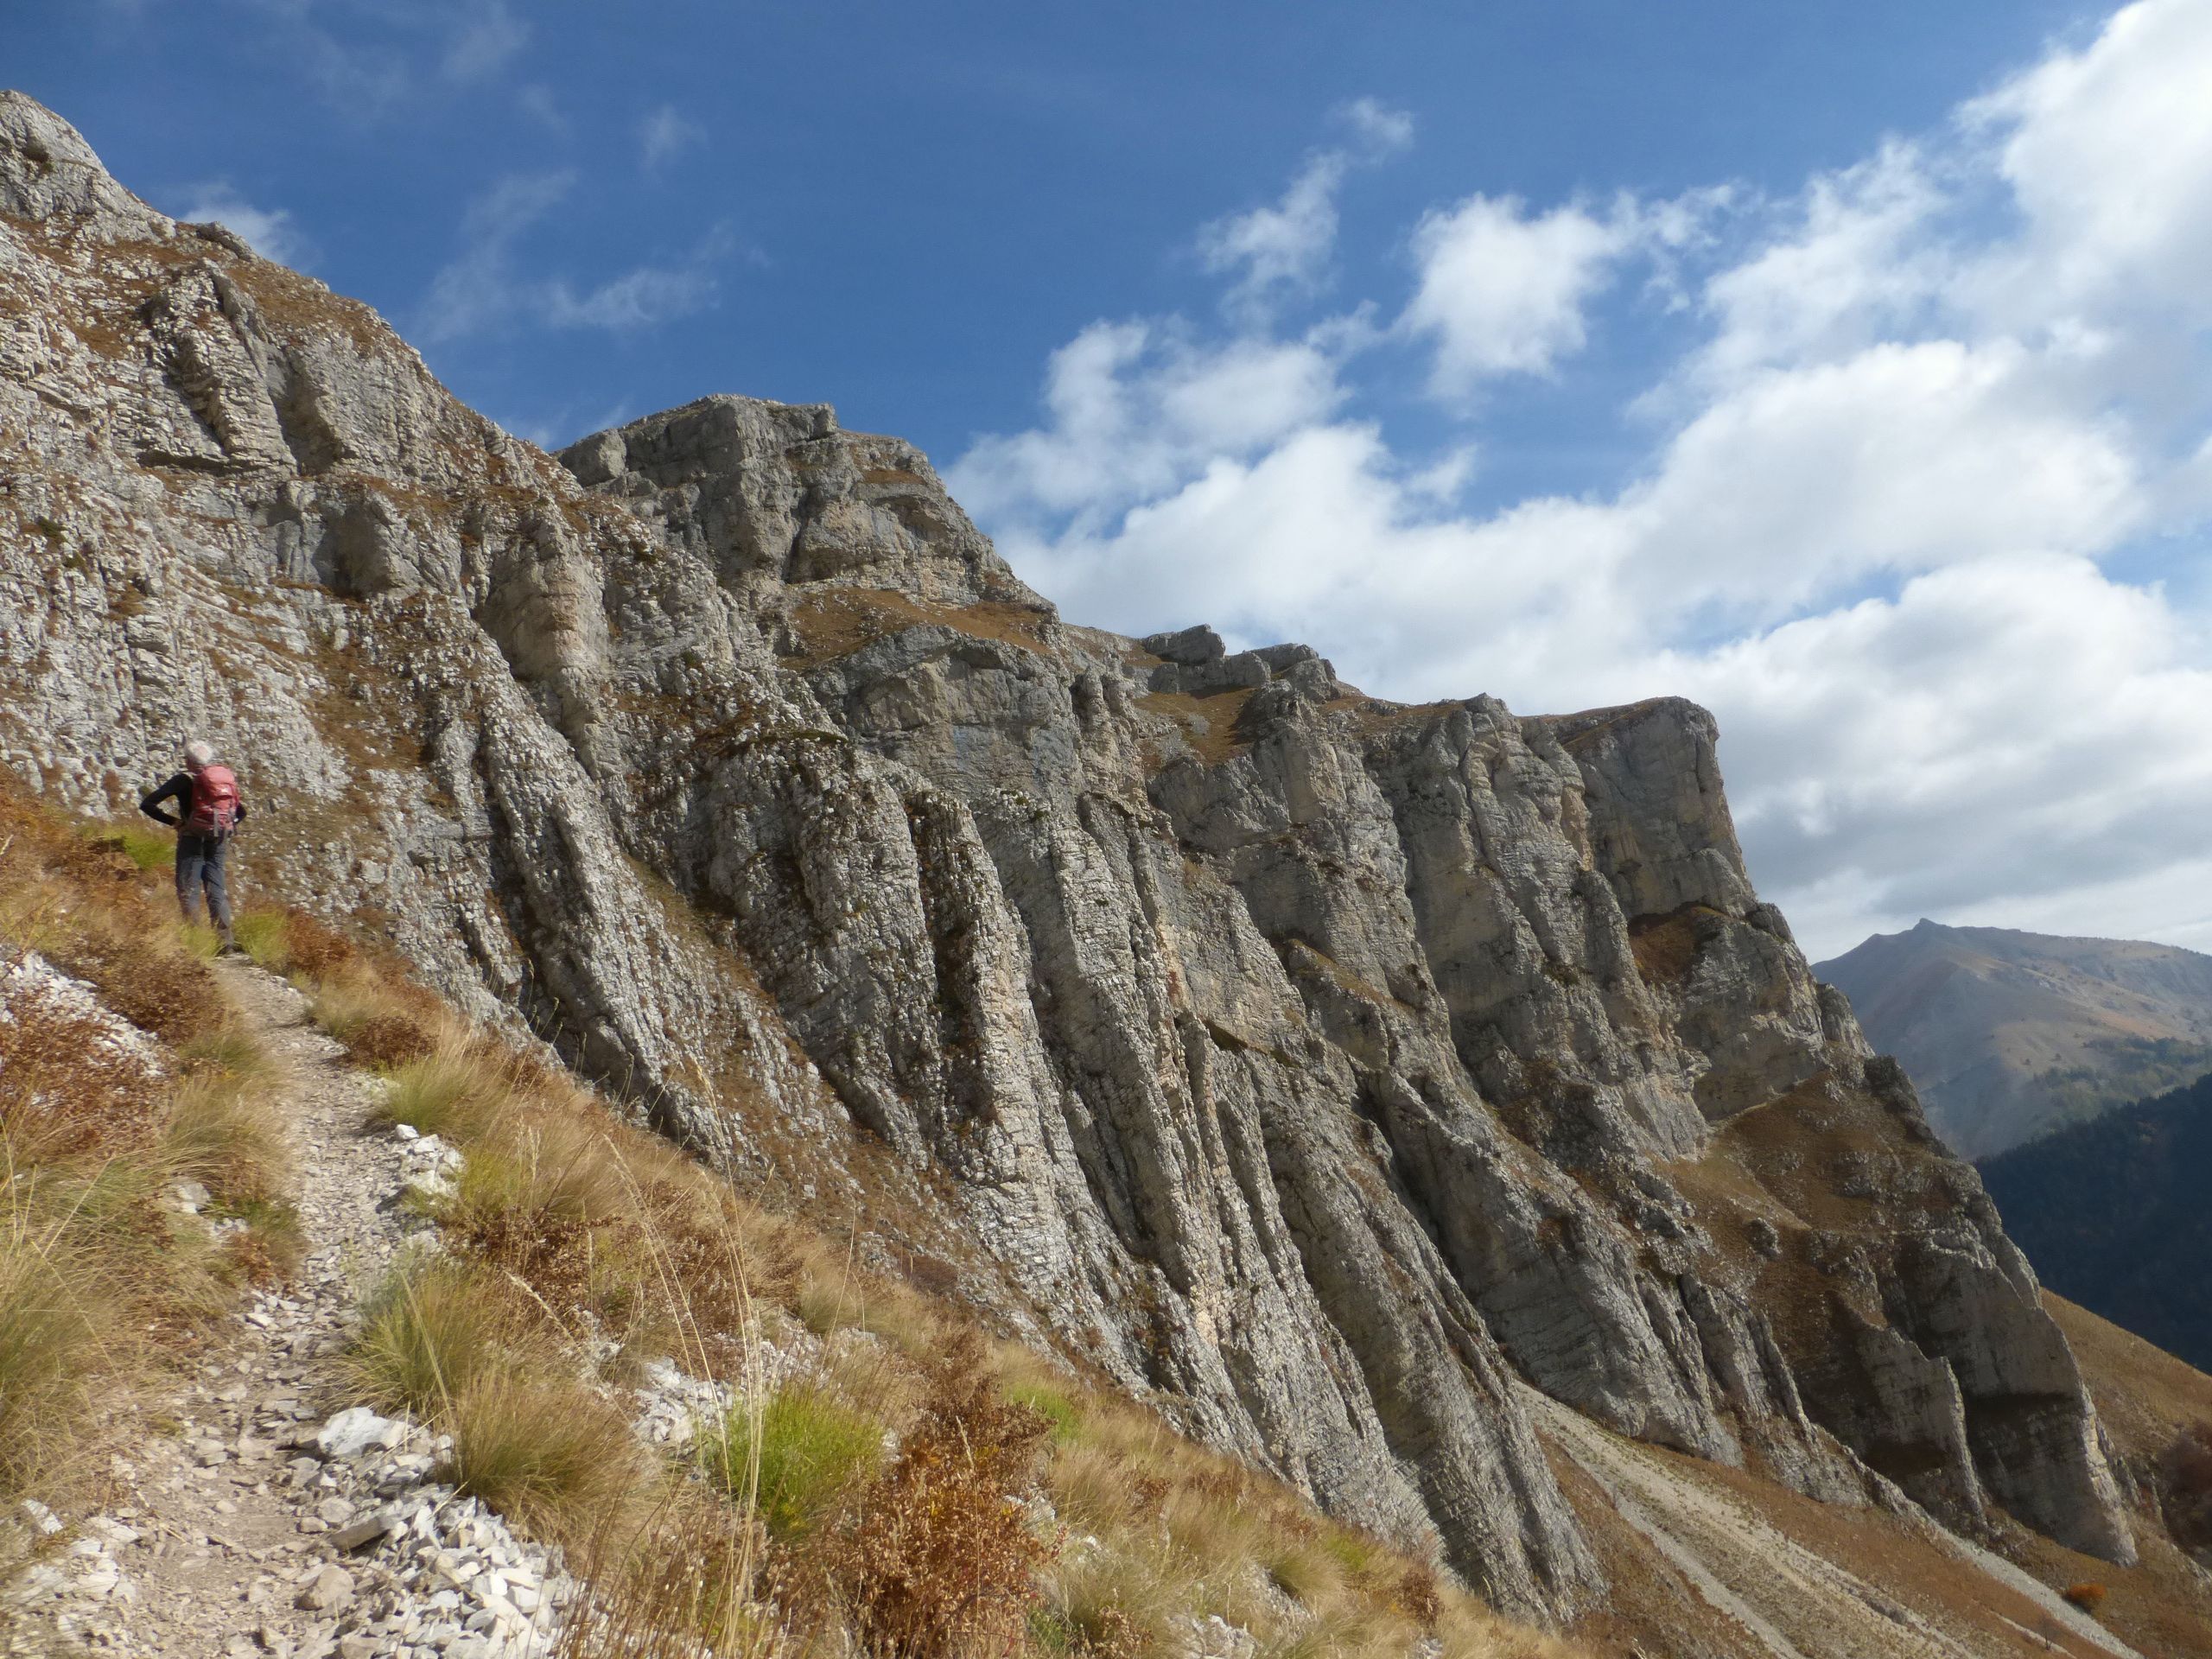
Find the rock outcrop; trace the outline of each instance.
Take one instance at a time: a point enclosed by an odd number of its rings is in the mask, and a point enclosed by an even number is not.
[[[1961,1529],[1986,1525],[1993,1505],[2075,1548],[2124,1560],[2133,1547],[2080,1376],[1986,1199],[1750,885],[1721,789],[1711,717],[1676,700],[1560,718],[1521,718],[1489,696],[1414,708],[1365,697],[1302,645],[1233,652],[1202,626],[1135,641],[1068,624],[1011,573],[908,444],[842,430],[830,410],[715,396],[543,455],[457,404],[374,315],[207,228],[173,225],[124,193],[58,118],[13,94],[0,101],[0,758],[71,808],[121,810],[189,731],[231,752],[258,802],[244,878],[385,932],[444,988],[528,1029],[737,1177],[837,1206],[898,1266],[982,1302],[1365,1526],[1428,1548],[1505,1608],[1556,1617],[1594,1599],[1603,1580],[1514,1379],[1611,1428],[1853,1503],[1905,1491]]]

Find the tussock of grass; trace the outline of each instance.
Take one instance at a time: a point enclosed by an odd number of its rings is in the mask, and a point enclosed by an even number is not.
[[[270,1072],[269,1058],[251,1033],[238,1023],[226,1021],[181,1045],[177,1052],[188,1071],[203,1074],[210,1071],[239,1081],[265,1082]]]
[[[0,1496],[15,1498],[51,1475],[75,1438],[58,1431],[81,1419],[89,1391],[118,1334],[124,1310],[114,1299],[101,1293],[101,1264],[79,1239],[66,1205],[53,1211],[24,1192],[21,1172],[9,1168],[5,1211],[0,1212]]]
[[[176,1090],[163,1135],[169,1162],[177,1178],[200,1180],[219,1201],[237,1205],[274,1202],[290,1185],[291,1158],[282,1128],[269,1109],[258,1076],[226,1071],[194,1077]],[[262,1069],[257,1050],[254,1054],[254,1073]]]
[[[234,918],[233,935],[236,944],[255,964],[281,974],[289,972],[287,917],[281,912],[256,908],[241,912]]]
[[[607,1516],[632,1503],[648,1484],[626,1415],[609,1401],[563,1376],[559,1369],[513,1365],[480,1376],[432,1419],[454,1436],[453,1469],[457,1488],[520,1520],[541,1535],[564,1541],[586,1540]]]
[[[388,1090],[374,1112],[378,1121],[403,1125],[464,1145],[480,1141],[515,1103],[515,1091],[505,1071],[480,1046],[460,1033],[448,1031],[430,1051],[396,1065],[388,1072]]]
[[[452,1471],[456,1485],[556,1540],[575,1541],[589,1535],[647,1481],[626,1416],[562,1361],[559,1331],[545,1329],[540,1312],[504,1277],[471,1262],[434,1257],[402,1262],[373,1295],[348,1356],[349,1368],[372,1401],[386,1410],[404,1410],[453,1437]]]
[[[429,1420],[494,1371],[502,1349],[518,1325],[511,1295],[489,1274],[471,1264],[435,1258],[402,1262],[373,1293],[347,1357],[348,1367],[371,1399],[384,1409],[407,1411]]]
[[[821,1522],[860,1481],[874,1474],[882,1459],[883,1426],[879,1419],[839,1401],[817,1386],[800,1385],[779,1388],[761,1408],[741,1402],[714,1431],[701,1437],[701,1459],[710,1480],[730,1497],[752,1503],[772,1538],[794,1542]]]

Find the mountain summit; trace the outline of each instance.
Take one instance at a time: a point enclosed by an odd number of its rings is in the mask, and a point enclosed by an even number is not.
[[[1903,1061],[1937,1131],[1964,1156],[1980,1160],[2106,1109],[2190,1082],[2212,1068],[2212,957],[2157,944],[2048,936],[1999,928],[1943,926],[1924,918],[1909,931],[1873,936],[1844,956],[1815,965],[1815,974],[1844,991],[1872,1041]]]
[[[1985,1194],[1749,882],[1722,788],[1712,718],[1683,701],[1532,718],[1484,696],[1409,708],[1363,696],[1303,644],[1234,652],[1203,625],[1133,640],[1066,622],[1010,571],[908,443],[842,429],[831,410],[717,395],[544,454],[458,404],[375,315],[207,226],[174,225],[121,191],[67,124],[23,97],[0,95],[0,760],[62,806],[118,810],[192,732],[238,759],[257,806],[240,875],[380,937],[480,1016],[532,1035],[733,1179],[846,1224],[870,1259],[966,1300],[1357,1523],[1436,1558],[1507,1610],[1795,1631],[1662,1650],[1871,1654],[1905,1627],[1933,1654],[2021,1651],[1973,1597],[2021,1597],[1982,1546],[2048,1563],[2175,1561],[2147,1484],[2119,1481],[2077,1360]],[[1891,1597],[1879,1552],[1810,1579],[1770,1571],[1778,1541],[1689,1572],[1681,1536],[1754,1498],[1672,1499],[1694,1467],[1722,1470],[1789,1528],[1806,1510],[1958,1564]],[[2041,1611],[2100,1651],[2125,1652],[2044,1593]]]

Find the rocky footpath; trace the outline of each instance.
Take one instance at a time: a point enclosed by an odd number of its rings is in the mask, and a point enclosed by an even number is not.
[[[6,1588],[20,1642],[48,1637],[62,1649],[149,1659],[530,1659],[555,1650],[560,1608],[576,1592],[557,1561],[442,1478],[451,1445],[419,1427],[351,1403],[331,1357],[343,1346],[361,1299],[404,1249],[434,1247],[408,1192],[445,1178],[454,1155],[434,1142],[367,1133],[374,1084],[341,1062],[339,1046],[306,1025],[299,994],[255,969],[226,965],[226,985],[270,1052],[301,1167],[300,1217],[311,1244],[296,1284],[254,1295],[194,1375],[118,1434],[104,1510],[69,1522],[34,1502],[24,1517],[48,1542],[21,1582]],[[171,1196],[177,1208],[194,1211],[207,1195],[188,1184]]]
[[[0,760],[71,807],[119,810],[193,732],[225,748],[262,808],[238,853],[243,879],[375,929],[474,1012],[530,1030],[738,1178],[849,1222],[880,1263],[982,1303],[1359,1523],[1436,1555],[1507,1610],[1556,1618],[1598,1601],[1605,1576],[1516,1390],[1521,1381],[1610,1430],[1858,1504],[1890,1478],[1951,1526],[1986,1535],[2011,1516],[2078,1550],[2126,1561],[2135,1548],[2075,1362],[1988,1202],[1751,886],[1728,817],[1710,716],[1675,700],[1543,719],[1482,696],[1413,708],[1365,696],[1305,645],[1237,651],[1202,626],[1131,640],[1068,624],[1011,573],[908,444],[841,429],[831,410],[712,397],[545,455],[458,404],[375,316],[206,226],[175,226],[129,195],[51,111],[3,95],[0,128]]]

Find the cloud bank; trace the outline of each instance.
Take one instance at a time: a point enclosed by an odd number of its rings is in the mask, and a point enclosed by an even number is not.
[[[1774,200],[1725,181],[1681,200],[1535,202],[1478,191],[1406,227],[1404,291],[1315,315],[1331,284],[1339,197],[1354,168],[1411,140],[1410,122],[1369,105],[1390,133],[1310,156],[1279,201],[1204,228],[1199,257],[1224,282],[1221,320],[1102,319],[1053,354],[1035,427],[980,439],[950,470],[950,482],[1018,566],[1079,619],[1138,632],[1207,619],[1247,642],[1308,639],[1372,692],[1411,699],[1491,690],[1531,711],[1681,692],[1712,706],[1752,869],[1819,955],[1919,917],[2170,939],[2212,950],[2212,597],[2203,575],[2212,497],[2212,9],[2193,0],[2142,0],[1958,109],[1950,122]],[[1517,387],[1573,378],[1625,309],[1675,308],[1688,340],[1619,416],[1644,453],[1606,488],[1468,508],[1465,485],[1485,421],[1509,420]],[[1401,448],[1359,386],[1411,365],[1411,379],[1465,429],[1443,447]]]

